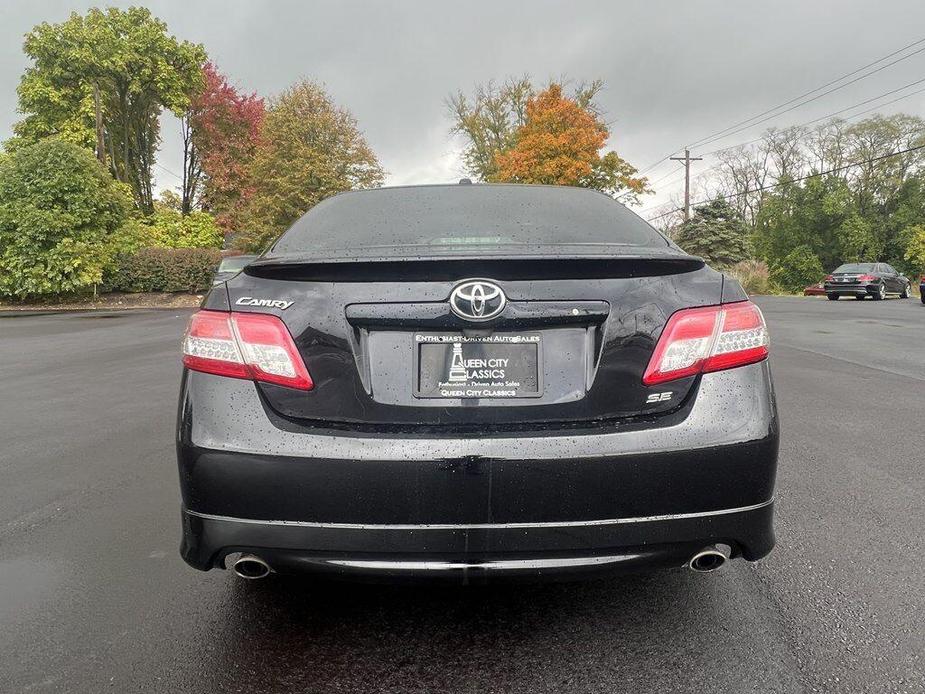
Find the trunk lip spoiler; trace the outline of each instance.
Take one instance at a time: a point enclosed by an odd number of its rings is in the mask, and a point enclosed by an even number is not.
[[[473,248],[460,253],[446,252],[400,252],[399,249],[409,249],[405,246],[381,247],[372,250],[394,248],[394,252],[378,254],[366,253],[350,250],[322,255],[307,253],[271,255],[266,254],[251,262],[246,268],[275,267],[291,265],[350,263],[427,262],[473,261],[489,259],[493,261],[554,260],[588,260],[645,261],[650,260],[706,263],[703,259],[672,247],[658,248],[613,245],[604,247],[612,250],[595,252],[585,248],[577,248],[573,245],[558,247],[550,246],[547,251],[500,251],[495,247],[491,253],[479,253]],[[599,244],[590,244],[598,248]]]

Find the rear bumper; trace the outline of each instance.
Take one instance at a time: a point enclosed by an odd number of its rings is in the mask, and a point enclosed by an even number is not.
[[[439,526],[332,524],[307,522],[263,521],[205,515],[183,510],[184,538],[181,550],[184,559],[196,568],[208,569],[232,552],[259,554],[277,573],[315,573],[335,578],[396,581],[424,579],[469,584],[489,582],[498,579],[547,579],[588,577],[636,569],[685,565],[705,545],[720,542],[730,545],[734,554],[754,561],[770,552],[774,545],[772,501],[750,507],[693,514],[645,518],[629,518],[570,523],[449,525]]]
[[[721,541],[733,548],[733,555],[756,561],[774,547],[772,500],[777,458],[778,423],[767,362],[703,376],[693,397],[676,412],[649,421],[602,426],[592,431],[462,438],[324,432],[279,420],[262,402],[253,383],[198,373],[185,373],[180,405],[178,455],[183,503],[183,558],[203,571],[221,565],[229,552],[250,552],[263,557],[277,572],[308,571],[349,578],[441,577],[470,583],[496,577],[561,577],[667,565],[680,566],[705,545]]]
[[[872,284],[853,285],[825,284],[825,293],[842,296],[871,296],[877,293],[880,285],[877,282]]]

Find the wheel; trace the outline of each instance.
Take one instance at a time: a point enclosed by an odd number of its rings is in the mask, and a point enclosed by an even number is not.
[[[907,283],[903,289],[899,296],[901,299],[905,299],[909,298],[910,294],[910,287]]]
[[[885,284],[881,283],[878,288],[875,294],[873,294],[873,300],[884,300],[886,297],[886,289]]]
[[[921,295],[921,303],[924,304],[925,304],[925,293],[924,291]]]
[[[839,299],[839,295],[829,293],[831,294],[827,294],[827,296],[828,300],[832,301],[836,301]]]

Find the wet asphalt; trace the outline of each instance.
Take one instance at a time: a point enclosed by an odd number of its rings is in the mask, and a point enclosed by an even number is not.
[[[865,302],[791,298],[761,298],[773,339],[773,360],[783,431],[777,498],[778,548],[759,564],[736,562],[714,575],[694,575],[681,569],[580,584],[474,588],[376,587],[281,579],[246,584],[225,572],[199,573],[178,558],[179,504],[173,446],[179,340],[189,313],[164,311],[0,317],[0,692],[802,692],[925,692],[925,307],[913,299]]]

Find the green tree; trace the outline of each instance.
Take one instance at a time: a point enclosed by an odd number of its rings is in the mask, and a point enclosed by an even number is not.
[[[131,197],[127,187],[115,181],[86,148],[56,139],[46,139],[36,144],[19,148],[0,168],[0,294],[20,298],[74,291],[100,282],[103,271],[118,249],[121,228],[131,208]]]
[[[863,218],[853,210],[839,227],[839,249],[841,262],[863,262],[878,258],[882,250],[879,240],[873,234],[870,222]]]
[[[41,23],[25,36],[24,51],[33,63],[24,74],[18,89],[20,110],[27,115],[15,128],[13,148],[52,135],[86,146],[95,147],[98,159],[109,167],[114,177],[130,186],[137,204],[145,214],[153,212],[152,170],[159,141],[159,117],[165,107],[181,117],[190,103],[190,96],[201,87],[205,50],[199,45],[183,42],[168,34],[166,25],[144,8],[91,10],[84,16],[74,13],[61,24]]]
[[[676,238],[677,243],[689,253],[702,257],[709,263],[721,268],[733,265],[749,257],[748,230],[745,220],[723,199],[719,198],[695,209],[693,217],[679,227]]]
[[[783,288],[792,292],[798,292],[810,284],[818,282],[825,274],[821,263],[818,257],[808,245],[802,245],[795,248],[784,257],[772,270],[772,277]]]
[[[383,169],[359,129],[356,120],[348,111],[335,105],[323,88],[314,82],[303,81],[288,89],[272,102],[262,122],[259,141],[250,166],[248,177],[253,187],[243,215],[247,227],[235,241],[249,250],[260,251],[303,214],[322,200],[339,192],[381,185],[384,175]]]
[[[856,208],[851,191],[845,181],[836,177],[811,178],[802,184],[787,183],[764,200],[757,214],[753,244],[757,255],[773,266],[798,247],[807,246],[825,267],[834,267],[842,261],[842,239],[858,228],[851,225],[845,226]]]
[[[145,219],[143,223],[150,228],[147,247],[182,248],[222,248],[223,234],[212,215],[202,211],[194,211],[186,215],[174,209],[156,203],[154,214]]]
[[[905,262],[901,264],[911,274],[925,274],[925,224],[918,224],[906,228],[902,235],[905,248],[903,255],[903,259]]]

